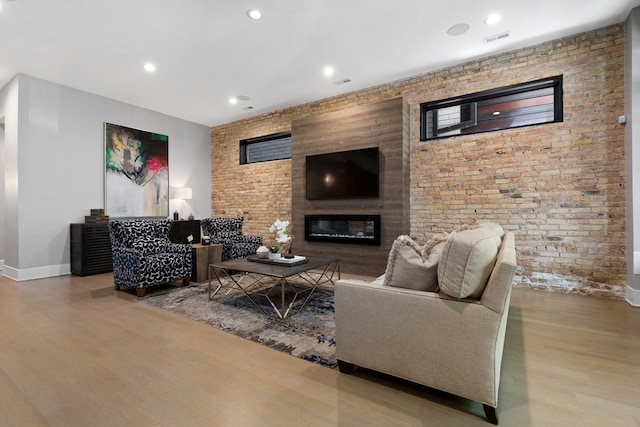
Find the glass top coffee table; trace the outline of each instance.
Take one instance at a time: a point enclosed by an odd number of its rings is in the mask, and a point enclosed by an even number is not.
[[[329,282],[333,284],[335,274],[340,279],[339,260],[334,258],[308,257],[299,257],[290,264],[251,257],[209,264],[209,301],[213,299],[220,289],[227,284],[240,289],[262,313],[269,314],[255,301],[258,296],[264,297],[269,303],[279,318],[284,319],[300,311],[305,305],[313,293],[319,285]],[[290,301],[286,302],[287,290]],[[317,273],[311,274],[311,270]]]

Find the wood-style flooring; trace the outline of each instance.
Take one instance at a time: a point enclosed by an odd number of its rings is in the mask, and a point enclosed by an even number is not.
[[[298,359],[196,322],[138,302],[134,294],[114,290],[111,273],[87,277],[65,276],[19,283],[0,277],[0,426],[352,426],[488,426],[480,404],[363,370],[350,375]],[[640,310],[621,301],[516,288],[513,292],[504,355],[498,414],[501,426],[607,426],[640,426]]]

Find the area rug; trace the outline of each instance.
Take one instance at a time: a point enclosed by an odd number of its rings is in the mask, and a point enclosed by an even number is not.
[[[331,368],[337,366],[335,354],[335,328],[333,286],[329,284],[320,285],[312,295],[306,305],[297,313],[283,320],[279,319],[266,299],[261,297],[253,297],[267,314],[260,311],[245,294],[236,289],[223,287],[211,302],[208,298],[208,282],[203,282],[180,288],[171,288],[150,293],[139,301],[212,326],[224,331],[261,344],[273,349]]]

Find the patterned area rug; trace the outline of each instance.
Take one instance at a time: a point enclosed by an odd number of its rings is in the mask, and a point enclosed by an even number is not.
[[[329,284],[319,285],[305,306],[297,313],[283,320],[279,319],[266,298],[254,297],[256,301],[267,314],[260,311],[240,290],[223,287],[212,301],[208,301],[208,282],[203,282],[180,288],[170,288],[151,293],[139,301],[215,327],[219,329],[297,357],[332,368],[338,365],[335,356],[335,328],[333,286]],[[294,294],[287,292],[287,302]]]

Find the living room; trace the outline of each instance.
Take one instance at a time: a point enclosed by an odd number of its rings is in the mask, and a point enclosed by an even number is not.
[[[4,267],[2,284],[51,277],[51,288],[63,288],[69,269],[69,223],[81,221],[91,208],[104,204],[102,174],[103,122],[118,123],[170,135],[170,185],[192,188],[194,196],[187,208],[197,219],[213,216],[244,216],[246,234],[267,236],[269,225],[277,218],[293,219],[296,237],[303,227],[296,210],[304,200],[296,186],[295,158],[240,166],[238,150],[239,140],[290,131],[295,147],[298,128],[312,121],[355,115],[389,102],[398,102],[403,128],[401,144],[406,144],[408,167],[403,171],[406,187],[403,231],[419,240],[473,221],[493,221],[516,233],[519,267],[515,287],[542,289],[559,295],[574,294],[610,299],[632,306],[640,305],[640,288],[632,268],[637,245],[633,230],[638,228],[630,207],[637,198],[631,185],[639,172],[624,150],[631,145],[631,123],[619,123],[620,116],[630,119],[640,96],[624,84],[637,70],[637,51],[629,61],[630,38],[639,32],[630,19],[626,22],[500,54],[346,94],[212,127],[204,126],[25,75],[18,75],[0,90],[0,115],[3,119],[0,148],[0,209],[3,213],[0,258]],[[564,122],[424,142],[420,140],[420,103],[560,75],[564,78]],[[407,393],[407,400],[393,400],[394,405],[418,406],[422,391],[408,391],[376,387],[381,399],[394,399],[390,394]],[[181,320],[173,327],[163,320],[163,327],[185,333],[183,340],[207,338],[201,330],[189,331],[190,325]],[[341,409],[348,412],[350,381],[330,376],[341,387]],[[302,384],[322,374],[296,364],[295,371]],[[125,316],[138,309],[128,309],[100,299],[96,304]],[[81,282],[98,294],[108,286],[104,278]],[[262,369],[275,356],[257,349]],[[243,363],[254,363],[237,349],[229,351]],[[332,248],[337,257],[348,256],[349,247]],[[352,134],[352,139],[367,147],[362,134]],[[144,331],[153,335],[153,324],[142,321]],[[223,345],[247,349],[231,338]],[[185,207],[174,199],[169,211]],[[590,300],[584,305],[593,311],[601,310]],[[345,140],[345,149],[359,147]],[[638,421],[637,412],[624,419]],[[350,209],[365,213],[370,207]],[[38,314],[33,322],[45,322]],[[326,204],[319,209],[335,210]]]
[[[192,188],[193,194],[187,209],[198,218],[213,216],[245,216],[245,232],[267,237],[269,225],[277,218],[293,219],[295,203],[304,198],[294,197],[291,159],[240,166],[238,140],[291,131],[296,122],[328,114],[349,114],[352,108],[363,108],[389,99],[402,99],[408,121],[403,144],[408,144],[410,167],[403,172],[408,188],[402,230],[419,240],[469,221],[495,220],[518,233],[520,263],[519,284],[534,287],[552,287],[562,291],[611,296],[637,303],[638,287],[627,276],[627,265],[633,265],[635,240],[630,227],[626,227],[625,208],[635,168],[627,168],[625,153],[625,128],[630,132],[633,126],[618,123],[618,117],[625,115],[625,65],[624,58],[625,32],[623,23],[565,39],[551,41],[383,85],[210,128],[24,75],[17,75],[2,91],[4,181],[8,190],[2,199],[4,243],[0,256],[5,275],[18,281],[69,273],[68,224],[81,221],[91,208],[103,206],[102,163],[103,122],[116,123],[170,135],[170,186]],[[420,141],[420,103],[560,75],[564,77],[564,122],[425,142]],[[185,209],[179,200],[171,200],[170,212]],[[44,166],[47,179],[31,179]],[[303,223],[294,221],[296,235],[301,236]],[[42,209],[46,206],[47,221],[42,221]],[[465,93],[454,90],[464,82]],[[344,149],[358,145],[344,141]],[[72,153],[73,167],[68,164]]]

